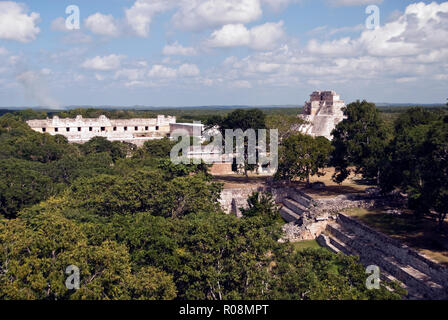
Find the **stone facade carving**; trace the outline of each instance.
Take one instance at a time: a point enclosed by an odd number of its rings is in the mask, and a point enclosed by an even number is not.
[[[26,123],[34,130],[41,133],[48,133],[52,135],[60,134],[67,137],[68,141],[74,143],[84,143],[97,136],[106,138],[111,141],[119,141],[132,143],[138,146],[142,146],[145,141],[155,139],[160,139],[170,134],[170,125],[176,123],[176,117],[160,115],[156,118],[148,119],[110,119],[103,115],[98,118],[83,118],[80,114],[74,119],[66,118],[62,119],[55,115],[52,119],[38,120],[30,120]]]
[[[345,119],[342,109],[345,107],[345,103],[335,91],[315,91],[310,96],[310,101],[305,103],[303,114],[298,117],[307,122],[299,127],[299,132],[315,137],[322,136],[332,141],[332,137],[331,133],[338,123]]]

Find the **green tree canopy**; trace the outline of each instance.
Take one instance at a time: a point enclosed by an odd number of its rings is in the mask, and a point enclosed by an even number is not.
[[[258,138],[258,129],[266,129],[266,116],[260,109],[251,109],[247,110],[243,109],[237,109],[224,117],[218,116],[210,117],[206,123],[206,127],[211,127],[218,126],[223,138],[223,142],[224,144],[226,130],[236,130],[240,129],[244,132],[250,129],[256,130],[254,131]],[[244,174],[248,177],[248,172],[256,169],[257,165],[255,164],[249,163],[247,138],[245,138],[244,145],[244,164],[241,165],[244,170]],[[234,143],[234,148],[236,151],[236,143]],[[258,155],[257,160],[258,162]]]
[[[171,299],[175,297],[176,293],[172,278],[164,272],[150,267],[142,268],[133,274],[129,254],[126,247],[113,241],[106,241],[99,245],[88,245],[88,241],[81,228],[73,222],[56,213],[45,213],[32,223],[26,222],[20,219],[0,222],[0,289],[0,299],[54,300],[71,299],[107,300],[112,299]],[[64,285],[67,277],[65,273],[66,268],[73,265],[80,269],[80,290],[70,290]]]
[[[309,180],[311,175],[323,175],[320,170],[326,167],[329,161],[331,150],[331,143],[326,138],[322,137],[314,138],[310,136],[301,134],[296,134],[290,136],[283,141],[280,147],[279,162],[279,167],[275,177],[278,179],[283,179],[292,180],[297,178],[301,180],[305,180],[309,186]]]
[[[79,147],[82,152],[86,155],[98,153],[106,153],[110,155],[113,161],[115,161],[121,158],[124,158],[134,150],[136,149],[135,145],[130,144],[117,141],[110,142],[107,138],[103,137],[94,137],[87,142],[83,144]]]
[[[385,149],[389,140],[389,134],[387,128],[381,119],[375,104],[359,100],[348,105],[344,110],[344,114],[347,118],[337,125],[332,134],[334,138],[332,142],[334,149],[332,153],[332,163],[335,167],[335,173],[333,177],[335,182],[341,183],[350,175],[351,171],[350,166],[355,167],[354,172],[358,174],[362,174],[365,179],[378,179],[383,164]]]

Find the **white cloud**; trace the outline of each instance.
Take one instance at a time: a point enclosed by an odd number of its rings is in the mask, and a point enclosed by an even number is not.
[[[146,37],[149,35],[151,23],[156,15],[174,9],[175,11],[172,20],[172,25],[181,30],[198,31],[208,28],[220,27],[227,24],[244,24],[258,20],[262,15],[261,0],[161,0],[136,0],[131,8],[125,9],[125,14],[127,23],[137,36]],[[271,0],[270,4],[275,4]],[[284,2],[290,0],[281,0]]]
[[[350,56],[355,55],[360,49],[360,43],[357,41],[353,41],[348,37],[343,38],[331,41],[326,41],[321,43],[316,40],[310,40],[307,46],[307,50],[312,53],[333,56],[337,56],[341,55]]]
[[[336,40],[320,42],[316,40],[311,40],[308,44],[307,49],[311,52],[318,54],[331,55],[368,55],[384,57],[403,56],[414,56],[419,54],[423,54],[428,51],[448,46],[448,2],[440,4],[434,3],[426,4],[422,2],[409,5],[403,14],[395,20],[388,23],[375,30],[366,30],[361,34],[359,38],[352,39],[348,37],[341,38]]]
[[[237,81],[232,81],[229,83],[229,87],[234,88],[252,88],[252,86],[250,82],[246,80],[235,80]]]
[[[288,6],[293,3],[297,3],[301,1],[299,0],[261,0],[263,4],[265,4],[267,5],[276,11],[279,11],[286,8]]]
[[[196,65],[192,64],[182,64],[178,69],[164,66],[165,65],[153,65],[149,71],[148,76],[152,78],[168,78],[187,77],[191,77],[196,76],[200,74],[200,70]]]
[[[128,24],[138,36],[143,37],[148,37],[150,29],[150,25],[155,15],[170,9],[177,3],[173,0],[137,0],[131,8],[125,10],[126,20]]]
[[[328,0],[328,2],[330,5],[337,6],[355,6],[368,5],[379,4],[383,2],[383,0]]]
[[[0,39],[11,40],[22,42],[29,42],[35,40],[40,31],[39,27],[37,27],[38,20],[40,19],[40,14],[33,12],[28,15],[26,6],[12,1],[0,1]]]
[[[444,80],[448,80],[448,74],[438,74],[433,77],[437,80],[443,81]]]
[[[64,18],[60,17],[59,17],[52,21],[51,25],[51,29],[54,31],[63,32],[67,32],[69,31],[66,26],[66,21]]]
[[[74,74],[73,77],[74,81],[77,82],[85,81],[85,76],[81,74]]]
[[[283,21],[276,23],[268,23],[248,29],[243,24],[231,24],[223,26],[222,28],[213,32],[210,39],[208,40],[207,44],[212,47],[228,47],[247,46],[256,50],[265,50],[272,49],[285,35],[283,28]]]
[[[65,43],[70,44],[78,44],[91,43],[93,40],[93,38],[89,35],[82,33],[84,32],[79,31],[75,30],[77,31],[71,31],[61,40]]]
[[[108,36],[114,37],[120,35],[119,29],[117,25],[113,16],[111,15],[106,15],[99,13],[95,13],[87,18],[85,21],[85,25],[91,32],[99,35]]]
[[[249,45],[252,48],[256,50],[263,50],[272,49],[280,40],[284,38],[285,34],[283,28],[283,21],[276,23],[266,23],[262,25],[254,27],[250,30],[251,41]]]
[[[196,50],[194,48],[190,47],[185,47],[180,44],[176,41],[175,43],[167,45],[164,47],[163,52],[164,55],[170,55],[189,56],[193,56],[197,54]]]
[[[177,28],[196,31],[204,28],[215,27],[230,24],[244,24],[255,21],[262,16],[262,11],[260,3],[260,0],[223,0],[219,1],[213,0],[185,0],[180,2],[180,8],[174,15],[172,21]]]
[[[161,65],[154,65],[148,73],[149,78],[150,77],[161,78],[174,78],[177,76],[177,72],[176,69],[175,69]]]
[[[121,61],[124,57],[121,55],[110,54],[112,55],[101,57],[102,56],[97,56],[91,59],[86,59],[82,65],[83,68],[97,70],[102,71],[106,71],[119,69],[121,65]]]
[[[271,73],[276,71],[281,68],[281,65],[277,63],[259,62],[261,63],[252,64],[248,66],[248,70],[249,72],[260,73]]]
[[[44,76],[47,76],[52,74],[52,70],[48,68],[44,68],[40,70],[40,74]]]
[[[250,42],[250,31],[242,24],[230,24],[224,26],[220,29],[213,32],[209,41],[209,45],[213,47],[229,47],[244,46],[248,46]]]
[[[7,55],[8,54],[8,50],[2,47],[0,47],[0,55]]]
[[[331,28],[331,29],[326,25],[317,27],[307,33],[310,35],[313,36],[319,35],[332,36],[341,33],[357,33],[365,30],[365,25],[361,24],[358,25],[342,27],[338,28]]]
[[[103,81],[105,80],[105,76],[97,73],[95,73],[95,79],[98,81]]]
[[[221,68],[205,75],[211,84],[218,85],[217,79],[222,79],[227,84],[237,81],[248,81],[251,85],[275,87],[281,86],[288,87],[306,86],[317,87],[343,88],[350,92],[355,87],[364,85],[366,92],[372,92],[373,88],[380,90],[391,86],[404,87],[418,83],[431,83],[431,81],[439,81],[438,87],[443,86],[448,74],[448,2],[438,4],[434,2],[429,4],[419,3],[409,5],[399,17],[376,30],[366,30],[357,37],[343,37],[328,41],[310,40],[305,48],[300,48],[286,45],[270,51],[256,52],[244,58],[230,57],[226,58]],[[247,33],[242,27],[239,32],[229,32],[228,38],[222,37],[223,43],[231,44],[247,42]]]
[[[396,79],[396,82],[399,83],[405,83],[414,82],[418,80],[416,77],[402,77],[404,78],[400,78]]]
[[[178,70],[178,74],[181,76],[188,77],[197,76],[200,74],[200,70],[199,69],[196,65],[192,64],[184,64],[180,66]]]
[[[143,78],[145,74],[145,70],[143,69],[139,69],[131,68],[133,69],[125,68],[127,69],[122,69],[117,71],[115,74],[114,78],[116,79],[121,78],[125,78],[129,80],[134,80],[132,81],[138,80]]]

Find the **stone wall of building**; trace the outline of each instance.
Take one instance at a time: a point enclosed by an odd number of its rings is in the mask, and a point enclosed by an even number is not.
[[[189,136],[202,138],[202,136],[204,129],[204,125],[200,124],[192,123],[177,123],[173,122],[175,123],[170,123],[170,130],[171,134],[175,131],[186,133]]]
[[[160,114],[157,118],[147,119],[110,119],[103,115],[98,118],[84,118],[79,114],[75,119],[65,118],[65,119],[55,116],[51,119],[39,120],[30,120],[26,123],[34,130],[41,133],[48,133],[52,135],[60,134],[67,137],[68,141],[74,143],[84,143],[95,137],[104,137],[111,141],[120,141],[132,143],[141,146],[146,140],[159,139],[170,135],[170,124],[177,122],[175,117],[166,117]]]
[[[234,214],[240,218],[241,214],[239,208],[248,208],[247,200],[250,195],[254,192],[263,192],[272,194],[275,202],[279,204],[282,203],[283,199],[288,196],[289,189],[281,187],[259,186],[255,186],[247,188],[231,188],[225,189],[221,192],[221,196],[220,203],[222,208],[226,213],[230,214]]]
[[[228,175],[236,173],[232,171],[232,164],[231,162],[229,163],[217,163],[213,164],[209,170],[209,173],[213,175]]]
[[[335,91],[315,91],[310,96],[310,100],[305,103],[303,114],[299,117],[306,122],[298,128],[300,132],[306,134],[316,137],[322,136],[332,141],[332,137],[331,133],[338,123],[344,119],[342,108],[345,108],[345,103]]]

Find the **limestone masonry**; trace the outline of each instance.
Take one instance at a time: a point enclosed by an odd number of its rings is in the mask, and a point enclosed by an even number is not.
[[[303,114],[299,117],[307,122],[299,127],[299,131],[304,134],[310,135],[314,137],[323,136],[332,141],[332,137],[331,133],[338,123],[345,119],[342,109],[345,107],[345,103],[335,91],[314,91],[310,97],[310,101],[305,103]]]
[[[67,137],[68,141],[74,143],[84,143],[95,137],[104,137],[111,141],[119,141],[132,143],[138,146],[142,146],[145,141],[150,140],[159,139],[169,136],[173,130],[179,129],[183,129],[191,132],[193,124],[182,124],[176,123],[176,117],[160,115],[156,118],[148,119],[143,118],[133,119],[110,119],[103,115],[98,118],[83,118],[80,114],[74,119],[66,118],[65,120],[55,116],[51,119],[27,121],[27,124],[34,130],[41,133],[48,133],[52,135],[60,134]],[[202,133],[202,126],[199,131]]]

